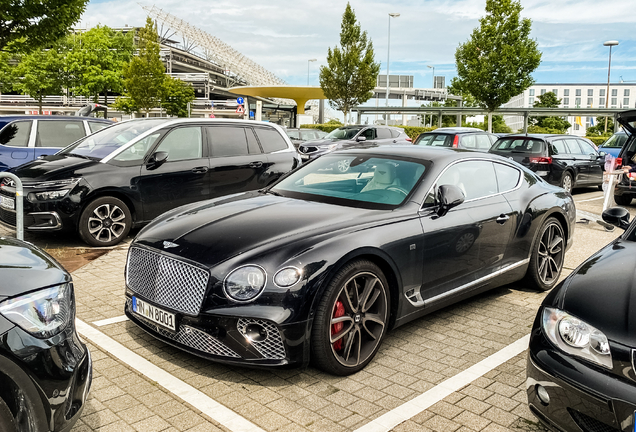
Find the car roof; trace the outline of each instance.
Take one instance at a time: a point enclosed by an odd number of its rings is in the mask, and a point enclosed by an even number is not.
[[[456,134],[467,133],[475,132],[488,133],[488,132],[478,128],[466,127],[443,127],[430,131],[422,133],[424,134],[447,133],[452,133]]]
[[[549,141],[553,139],[560,138],[585,138],[579,136],[564,134],[540,134],[509,134],[503,137],[500,137],[499,140],[504,139],[521,139],[526,138],[530,139],[534,138],[535,139],[540,139],[545,141]]]
[[[103,122],[112,123],[111,120],[99,118],[80,116],[51,115],[40,115],[26,114],[24,115],[0,115],[0,122],[7,122],[17,120],[32,119],[55,120],[63,120],[80,121],[87,120]]]
[[[352,149],[335,151],[330,154],[358,154],[362,153],[369,154],[373,154],[385,157],[395,156],[400,157],[444,162],[445,161],[449,162],[454,160],[482,158],[500,161],[510,162],[509,159],[495,154],[455,148],[445,147],[432,147],[412,145],[393,145],[389,146],[383,146],[361,149]]]

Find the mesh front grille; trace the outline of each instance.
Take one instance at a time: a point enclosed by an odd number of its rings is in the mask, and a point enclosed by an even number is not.
[[[209,272],[190,264],[148,250],[137,248],[131,248],[129,254],[126,275],[128,287],[136,293],[158,304],[177,311],[195,315],[199,313],[208,282]]]
[[[279,332],[276,326],[269,322],[255,319],[247,319],[241,318],[238,322],[237,327],[240,333],[246,336],[246,329],[249,324],[256,324],[262,326],[267,331],[267,337],[262,341],[250,341],[257,351],[266,359],[271,359],[278,360],[285,359],[285,349]]]
[[[620,430],[604,423],[600,421],[588,416],[574,409],[568,408],[568,411],[575,422],[584,432],[620,432]]]
[[[16,213],[12,211],[1,208],[0,209],[0,220],[12,226],[16,226]]]

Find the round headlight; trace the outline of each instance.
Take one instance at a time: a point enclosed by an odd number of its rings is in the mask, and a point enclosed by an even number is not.
[[[274,277],[274,281],[277,286],[282,287],[288,287],[293,285],[299,281],[301,277],[302,273],[300,270],[294,267],[288,267],[280,270]]]
[[[266,281],[266,273],[262,268],[254,265],[249,265],[233,270],[226,278],[224,284],[224,288],[227,296],[233,300],[242,302],[252,300],[258,296],[264,288]]]
[[[567,316],[560,320],[558,327],[559,333],[564,342],[573,347],[581,348],[586,347],[590,340],[590,330],[587,324],[571,316]]]

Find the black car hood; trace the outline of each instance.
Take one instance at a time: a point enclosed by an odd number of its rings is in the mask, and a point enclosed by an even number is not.
[[[618,122],[627,130],[630,135],[634,135],[636,132],[636,110],[630,110],[624,112],[618,113],[616,117]]]
[[[70,277],[64,269],[46,253],[29,244],[12,239],[0,237],[0,278],[2,282],[0,286],[0,297],[12,297],[38,289],[61,284],[70,281]]]
[[[600,330],[611,340],[630,346],[636,346],[636,242],[618,239],[601,250],[584,262],[575,274],[570,277],[561,298],[561,308]]]
[[[39,181],[63,178],[67,175],[79,169],[98,164],[99,161],[74,156],[62,155],[49,155],[16,168],[10,171],[17,175],[23,181],[32,181],[37,180]]]
[[[256,192],[236,195],[199,203],[168,213],[154,221],[139,234],[135,242],[171,253],[200,263],[212,267],[237,255],[263,247],[274,249],[281,244],[299,239],[303,234],[316,236],[322,233],[332,233],[342,228],[362,226],[369,216],[377,219],[379,211],[346,207],[263,194]],[[179,246],[164,249],[164,241],[173,242]]]

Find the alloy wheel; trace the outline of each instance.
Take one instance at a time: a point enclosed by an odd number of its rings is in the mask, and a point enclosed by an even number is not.
[[[566,191],[571,193],[572,189],[572,178],[571,176],[566,174],[563,179],[562,184],[563,182],[563,189],[567,190]]]
[[[103,242],[109,242],[121,236],[125,232],[126,228],[125,220],[126,216],[124,212],[119,206],[109,203],[105,203],[95,208],[88,219],[88,231],[91,236],[98,241]]]
[[[338,161],[336,165],[337,166],[337,170],[341,173],[345,173],[349,170],[350,166],[350,160],[346,159],[342,159]]]
[[[537,255],[538,263],[537,270],[540,280],[546,285],[552,285],[559,276],[562,268],[565,250],[563,230],[558,222],[552,222],[546,227],[541,236]]]
[[[363,363],[373,355],[382,338],[386,326],[388,314],[387,292],[383,283],[375,274],[367,272],[360,272],[343,284],[336,298],[332,310],[329,340],[333,355],[340,364],[347,367],[355,367]]]
[[[460,236],[455,245],[455,249],[456,253],[461,254],[465,253],[471,248],[475,241],[475,235],[472,233],[465,233]]]

